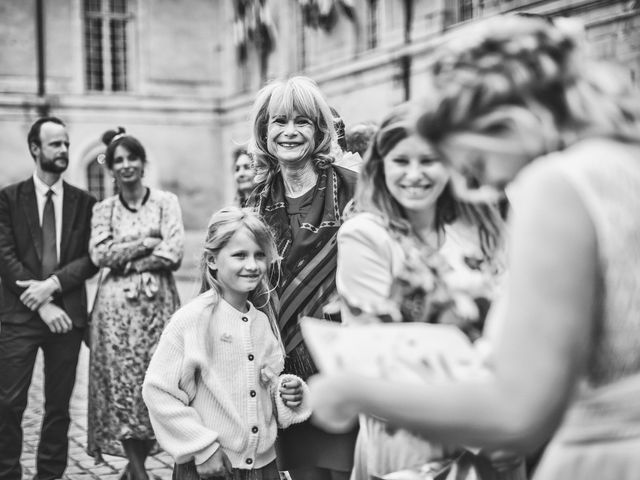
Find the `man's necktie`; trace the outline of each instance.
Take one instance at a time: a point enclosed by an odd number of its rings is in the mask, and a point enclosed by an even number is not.
[[[44,279],[50,276],[57,266],[58,262],[57,258],[56,235],[56,226],[54,206],[52,200],[53,190],[49,189],[46,195],[47,197],[43,211],[42,232],[42,278]]]

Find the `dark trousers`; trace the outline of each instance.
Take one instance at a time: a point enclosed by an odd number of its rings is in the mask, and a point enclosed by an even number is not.
[[[22,474],[20,459],[22,449],[23,435],[21,425],[23,414],[27,404],[28,393],[38,349],[42,349],[44,358],[44,413],[36,464],[38,480],[49,480],[61,478],[66,467],[68,452],[69,404],[75,380],[78,356],[84,330],[75,328],[70,332],[63,334],[53,334],[39,318],[35,318],[23,325],[1,324],[0,332],[0,480],[21,480]]]
[[[279,473],[275,460],[263,467],[256,469],[243,469],[233,468],[233,476],[221,477],[210,477],[211,479],[222,480],[279,480]],[[195,465],[193,461],[185,464],[175,464],[171,480],[202,480],[198,474]]]

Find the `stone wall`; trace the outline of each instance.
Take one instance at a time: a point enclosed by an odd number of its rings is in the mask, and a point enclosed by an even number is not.
[[[202,232],[211,213],[234,198],[231,174],[231,152],[250,137],[249,115],[251,103],[258,88],[263,84],[256,50],[249,47],[247,64],[239,66],[233,39],[234,14],[232,0],[129,0],[133,14],[133,34],[129,37],[130,91],[117,93],[87,92],[84,85],[84,57],[82,0],[45,1],[46,98],[38,98],[35,28],[35,0],[1,0],[0,7],[0,137],[2,141],[0,187],[28,176],[34,168],[26,146],[26,133],[43,103],[68,123],[71,136],[71,164],[66,178],[80,186],[86,186],[86,165],[103,148],[98,139],[106,129],[121,125],[140,139],[148,150],[149,164],[146,180],[150,185],[175,192],[180,197],[186,228]],[[454,0],[416,1],[410,36],[405,37],[405,21],[402,0],[378,0],[376,47],[372,47],[373,29],[367,0],[353,0],[358,16],[355,24],[342,15],[330,33],[302,26],[298,0],[270,0],[270,14],[277,32],[276,50],[269,56],[267,78],[304,74],[314,78],[348,125],[359,121],[379,121],[390,108],[403,101],[408,94],[414,99],[422,96],[421,83],[431,53],[444,34],[457,28]],[[620,60],[637,85],[640,71],[640,7],[637,1],[571,0],[526,1],[522,0],[476,0],[474,14],[484,16],[500,12],[521,10],[583,19],[595,56]],[[404,68],[410,58],[410,71]]]

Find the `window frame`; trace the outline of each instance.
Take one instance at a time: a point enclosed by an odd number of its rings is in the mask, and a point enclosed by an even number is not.
[[[135,36],[133,31],[135,17],[133,13],[134,0],[83,0],[81,7],[83,26],[82,32],[84,48],[83,69],[85,90],[89,92],[96,92],[121,93],[131,91],[132,87],[132,68],[134,64],[132,56],[132,40]],[[114,51],[118,53],[114,61]],[[120,32],[114,31],[119,26]],[[117,9],[118,3],[121,8]],[[98,39],[93,42],[93,38]]]

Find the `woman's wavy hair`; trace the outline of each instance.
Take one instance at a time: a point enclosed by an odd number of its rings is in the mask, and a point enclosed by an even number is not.
[[[606,136],[624,141],[640,142],[640,100],[624,73],[612,65],[588,59],[584,31],[576,20],[539,18],[520,15],[501,15],[460,30],[458,36],[441,47],[439,57],[435,60],[427,87],[437,99],[423,112],[418,129],[428,139],[436,144],[459,132],[472,133],[467,138],[470,147],[519,149],[532,160],[538,156],[561,149],[586,136]],[[490,141],[498,138],[501,142]]]
[[[258,93],[252,108],[252,119],[253,131],[248,150],[254,155],[259,165],[260,174],[257,182],[264,182],[279,170],[278,159],[267,149],[267,130],[270,117],[275,114],[291,115],[295,111],[307,117],[312,121],[315,128],[315,147],[311,155],[311,159],[316,169],[322,169],[333,162],[333,158],[330,153],[332,142],[337,141],[337,137],[330,107],[317,85],[312,79],[302,76],[297,76],[284,80],[276,80],[263,87]]]
[[[416,122],[419,112],[416,104],[405,103],[395,108],[382,122],[374,136],[364,158],[354,197],[354,212],[371,212],[382,218],[393,232],[403,235],[415,234],[404,210],[387,188],[384,170],[384,158],[400,141],[417,133]],[[436,202],[435,228],[440,230],[460,219],[478,227],[480,246],[485,256],[490,257],[502,244],[503,223],[496,205],[475,205],[463,202],[456,197],[449,182]]]
[[[214,301],[213,308],[215,309],[222,294],[222,289],[217,277],[217,270],[210,267],[221,249],[225,247],[236,232],[243,228],[247,229],[255,241],[265,253],[269,270],[255,289],[249,295],[249,301],[259,310],[266,314],[269,320],[271,329],[284,353],[284,347],[281,339],[271,295],[274,283],[269,280],[278,278],[280,261],[274,238],[269,228],[260,218],[257,214],[248,209],[231,206],[222,209],[213,214],[209,222],[200,264],[201,280],[200,294],[212,289]]]
[[[132,156],[141,160],[144,165],[147,161],[146,152],[140,141],[136,138],[127,134],[125,128],[120,126],[115,130],[109,130],[103,134],[102,141],[107,147],[104,157],[104,162],[109,169],[112,170],[113,166],[115,151],[118,146],[122,146],[128,150]]]

